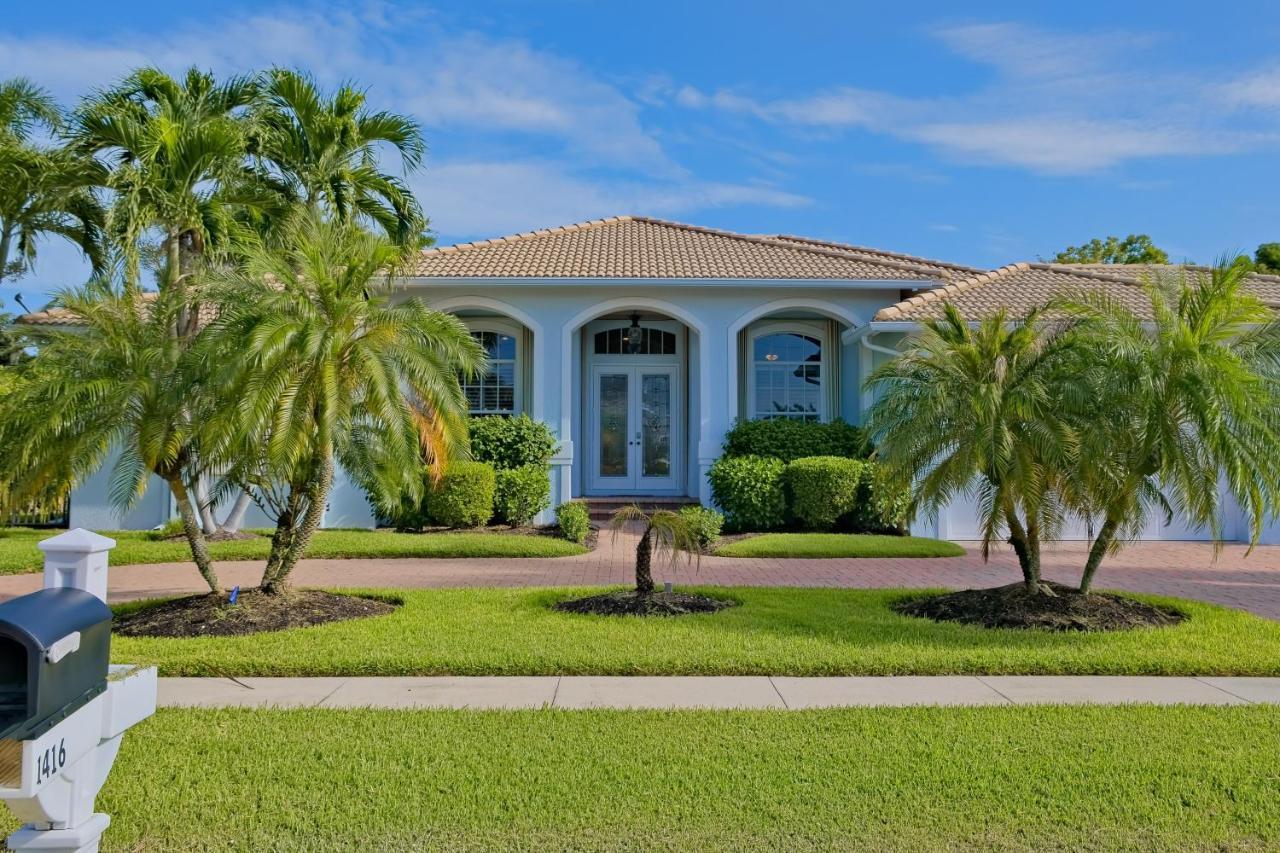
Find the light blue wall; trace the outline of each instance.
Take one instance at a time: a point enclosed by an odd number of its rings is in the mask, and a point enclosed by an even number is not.
[[[172,502],[171,492],[163,481],[154,476],[149,479],[145,493],[130,510],[122,513],[113,506],[109,498],[109,487],[111,472],[119,456],[119,452],[111,452],[103,466],[72,492],[70,503],[70,528],[81,527],[92,530],[147,530],[164,524],[170,517]]]

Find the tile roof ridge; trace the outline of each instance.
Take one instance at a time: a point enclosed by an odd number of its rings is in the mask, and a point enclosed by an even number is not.
[[[793,241],[840,250],[884,256],[910,263],[924,263],[971,273],[985,272],[983,268],[930,258],[853,244],[789,234],[779,234],[775,235],[762,235],[789,242]]]
[[[623,222],[639,222],[696,233],[704,234],[840,259],[850,260],[849,252],[812,245],[798,245],[772,236],[747,234],[668,220],[655,217],[635,215],[620,215],[550,228],[518,233],[512,235],[423,250],[418,257],[429,257],[514,242],[520,242],[545,236],[592,229]],[[919,263],[911,263],[903,260],[885,259],[873,262],[889,268],[918,273],[926,280],[940,280],[937,271]]]
[[[644,218],[627,215],[618,215],[528,231],[497,237],[423,249],[418,257],[428,257],[507,243],[520,242],[545,236],[587,230],[628,221],[642,220]]]
[[[1034,267],[1029,262],[1015,262],[990,271],[985,271],[914,296],[882,309],[874,316],[873,321],[892,320],[902,316],[907,306],[917,306],[940,301],[946,301],[949,296],[961,291],[1002,278],[1013,273],[1026,271]]]

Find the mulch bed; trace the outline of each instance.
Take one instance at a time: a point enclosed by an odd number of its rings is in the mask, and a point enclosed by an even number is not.
[[[172,638],[245,635],[383,615],[393,612],[398,606],[384,600],[312,590],[292,590],[276,595],[266,595],[256,588],[240,592],[236,605],[230,604],[226,594],[207,594],[170,600],[129,613],[116,619],[112,629],[119,636]]]
[[[656,592],[644,594],[628,590],[563,601],[554,605],[554,609],[564,612],[612,616],[674,616],[701,613],[710,613],[736,606],[738,602],[699,595],[676,592]]]
[[[1057,631],[1119,631],[1143,628],[1173,626],[1185,620],[1186,615],[1179,611],[1105,593],[1082,594],[1074,588],[1056,583],[1043,583],[1053,594],[1028,591],[1024,584],[1019,583],[996,588],[973,589],[920,598],[907,599],[893,606],[895,611],[904,615],[940,621],[951,621],[991,628],[1038,629]]]

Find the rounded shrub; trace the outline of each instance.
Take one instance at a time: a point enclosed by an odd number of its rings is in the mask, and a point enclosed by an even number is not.
[[[860,533],[906,534],[910,519],[910,505],[911,495],[909,485],[891,477],[882,465],[868,461],[864,465],[857,498],[852,509],[841,521],[841,526]]]
[[[839,420],[824,423],[790,418],[771,418],[773,419],[738,420],[726,436],[724,450],[725,456],[767,456],[790,462],[800,458],[818,456],[835,456],[851,458],[865,458],[872,449],[864,432],[858,427]]]
[[[790,503],[791,514],[799,526],[813,530],[834,530],[841,518],[854,510],[867,463],[859,460],[833,456],[816,456],[797,459],[787,466],[785,476]]]
[[[725,519],[724,515],[713,509],[697,505],[691,505],[680,508],[678,514],[695,534],[702,552],[709,552],[719,540]]]
[[[757,456],[721,456],[708,471],[714,502],[725,511],[727,524],[734,530],[765,530],[782,526],[786,519],[786,504],[783,485],[784,464],[780,459]]]
[[[496,415],[472,418],[469,423],[470,445],[472,458],[476,461],[490,463],[496,470],[507,470],[532,465],[548,465],[557,448],[557,441],[547,425],[524,414],[516,416],[504,416]]]
[[[455,461],[450,463],[439,481],[431,485],[429,493],[425,502],[428,517],[433,523],[453,528],[477,527],[487,524],[494,514],[495,472],[493,466],[486,463],[470,461]]]
[[[579,502],[566,502],[559,506],[556,513],[558,526],[564,539],[580,544],[584,543],[590,531],[589,512],[585,503]]]
[[[498,521],[517,527],[529,524],[539,513],[550,505],[550,490],[549,467],[545,465],[531,464],[513,468],[496,470],[495,475],[494,514]]]

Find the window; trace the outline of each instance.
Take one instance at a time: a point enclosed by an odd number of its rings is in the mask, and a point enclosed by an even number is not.
[[[517,343],[514,335],[499,331],[475,330],[470,333],[484,348],[488,359],[489,371],[469,381],[462,379],[461,383],[467,402],[469,413],[473,415],[504,414],[515,414],[516,408]]]
[[[677,338],[674,333],[659,329],[641,328],[640,347],[633,353],[629,346],[628,336],[629,328],[614,328],[599,332],[594,335],[594,355],[617,355],[628,354],[651,355],[675,355],[677,351]]]
[[[774,332],[754,338],[752,350],[754,384],[752,418],[786,417],[814,421],[820,420],[823,408],[822,343],[818,337],[796,332]]]

